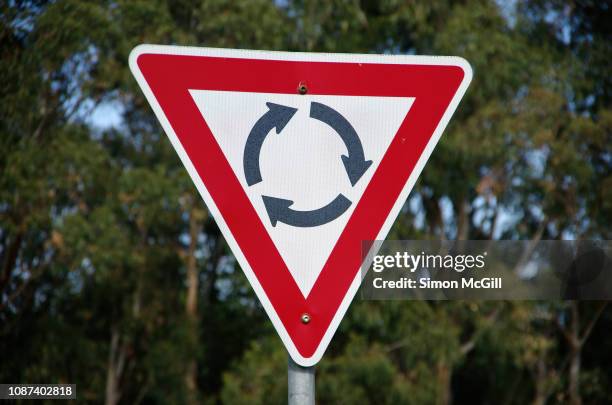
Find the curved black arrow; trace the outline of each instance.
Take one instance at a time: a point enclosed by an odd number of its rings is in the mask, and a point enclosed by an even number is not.
[[[294,202],[289,200],[262,195],[262,198],[269,217],[273,226],[276,226],[277,222],[282,222],[289,225],[297,227],[315,227],[332,221],[340,216],[350,207],[351,203],[344,195],[340,194],[331,202],[322,208],[308,211],[297,211],[289,208]]]
[[[355,130],[349,122],[337,111],[321,103],[311,102],[310,117],[322,121],[331,127],[339,134],[346,146],[348,151],[348,155],[342,155],[342,160],[351,184],[354,186],[372,164],[371,160],[366,161],[363,148],[360,140]]]
[[[262,181],[259,162],[260,151],[264,141],[271,129],[276,128],[276,134],[280,133],[298,109],[268,102],[266,104],[269,109],[264,115],[260,117],[251,130],[246,142],[243,159],[244,171],[248,186],[251,186]]]

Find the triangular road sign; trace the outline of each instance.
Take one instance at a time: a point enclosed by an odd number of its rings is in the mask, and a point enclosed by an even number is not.
[[[458,57],[440,57],[298,53],[140,45],[130,54],[130,67],[139,84],[294,361],[308,367],[319,361],[361,283],[362,242],[384,239],[473,77],[468,62]]]

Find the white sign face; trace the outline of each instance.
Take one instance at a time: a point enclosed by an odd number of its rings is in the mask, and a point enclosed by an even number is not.
[[[230,164],[303,295],[307,297],[345,226],[390,143],[398,130],[412,104],[413,98],[387,97],[319,96],[191,90],[191,94],[225,156]],[[342,138],[326,123],[310,117],[311,102],[319,102],[337,111],[348,120],[359,135],[365,157],[373,163],[355,186],[351,185],[341,158],[348,152]],[[243,155],[247,139],[253,126],[268,111],[267,102],[290,107],[297,110],[279,134],[272,130],[265,139],[260,152],[260,168],[263,181],[249,187],[243,173]],[[307,227],[295,227],[279,221],[273,226],[261,195],[272,196],[294,201],[291,209],[305,211],[324,206],[335,199],[341,193],[353,203],[335,219],[319,226]],[[371,111],[384,111],[384,115],[372,119]]]
[[[309,367],[319,361],[361,283],[360,269],[369,241],[384,239],[471,80],[470,64],[459,57],[441,57],[296,53],[143,45],[132,50],[129,66],[178,154],[295,363]]]

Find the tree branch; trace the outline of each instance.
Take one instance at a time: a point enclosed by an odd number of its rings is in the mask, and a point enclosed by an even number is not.
[[[579,337],[579,343],[581,347],[586,341],[590,335],[595,325],[603,312],[603,311],[607,305],[607,301],[602,301],[596,311],[595,315],[593,316],[582,335],[582,336]]]

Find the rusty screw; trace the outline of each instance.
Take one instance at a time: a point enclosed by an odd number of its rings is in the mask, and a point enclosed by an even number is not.
[[[303,95],[307,93],[308,89],[306,83],[304,82],[300,82],[297,89],[299,94]]]
[[[308,324],[310,322],[311,318],[311,316],[307,313],[305,313],[301,315],[301,322],[304,324]]]

